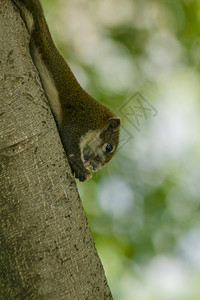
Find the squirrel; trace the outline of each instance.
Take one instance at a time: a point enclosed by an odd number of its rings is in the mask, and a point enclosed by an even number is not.
[[[39,0],[13,0],[20,12],[22,18],[30,35],[30,53],[34,63],[39,73],[40,79],[56,122],[63,146],[73,173],[78,180],[83,181],[92,178],[91,167],[95,172],[105,165],[112,157],[117,148],[119,140],[120,118],[115,115],[112,111],[89,95],[79,84],[68,65],[57,49],[53,41],[47,24],[45,18],[41,4]]]

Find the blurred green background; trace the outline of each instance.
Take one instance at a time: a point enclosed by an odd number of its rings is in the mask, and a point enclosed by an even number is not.
[[[187,0],[183,1],[173,0],[164,1],[152,0],[144,1],[134,0],[42,0],[43,5],[49,26],[57,46],[64,56],[81,85],[94,97],[107,105],[121,117],[123,123],[118,153],[106,167],[94,175],[91,181],[78,185],[91,230],[115,300],[200,300],[200,294],[200,129],[200,75],[199,71],[200,53],[200,1]]]

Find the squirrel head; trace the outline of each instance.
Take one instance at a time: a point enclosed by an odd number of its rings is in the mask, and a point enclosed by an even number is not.
[[[91,130],[82,137],[80,143],[81,158],[85,167],[88,169],[92,166],[93,171],[96,171],[103,167],[113,156],[117,148],[119,140],[119,130],[121,122],[119,117],[113,117],[108,119],[101,129],[95,130]]]

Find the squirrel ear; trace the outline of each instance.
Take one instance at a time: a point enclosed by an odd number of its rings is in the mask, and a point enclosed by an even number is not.
[[[104,130],[107,130],[108,128],[112,128],[113,131],[117,131],[119,128],[121,124],[121,122],[120,118],[116,117],[112,117],[114,118],[110,118],[107,122],[104,128]]]

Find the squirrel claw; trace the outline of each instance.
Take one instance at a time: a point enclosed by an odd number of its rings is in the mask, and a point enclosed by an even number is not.
[[[90,168],[89,166],[85,167],[84,166],[82,162],[83,161],[78,162],[72,161],[74,162],[70,161],[70,165],[73,173],[75,174],[75,178],[79,179],[82,182],[87,180],[91,178],[92,176],[91,171],[90,173]]]
[[[81,181],[82,182],[87,180],[91,178],[92,176],[91,172],[85,168],[77,170],[73,173],[75,173],[75,177]]]

